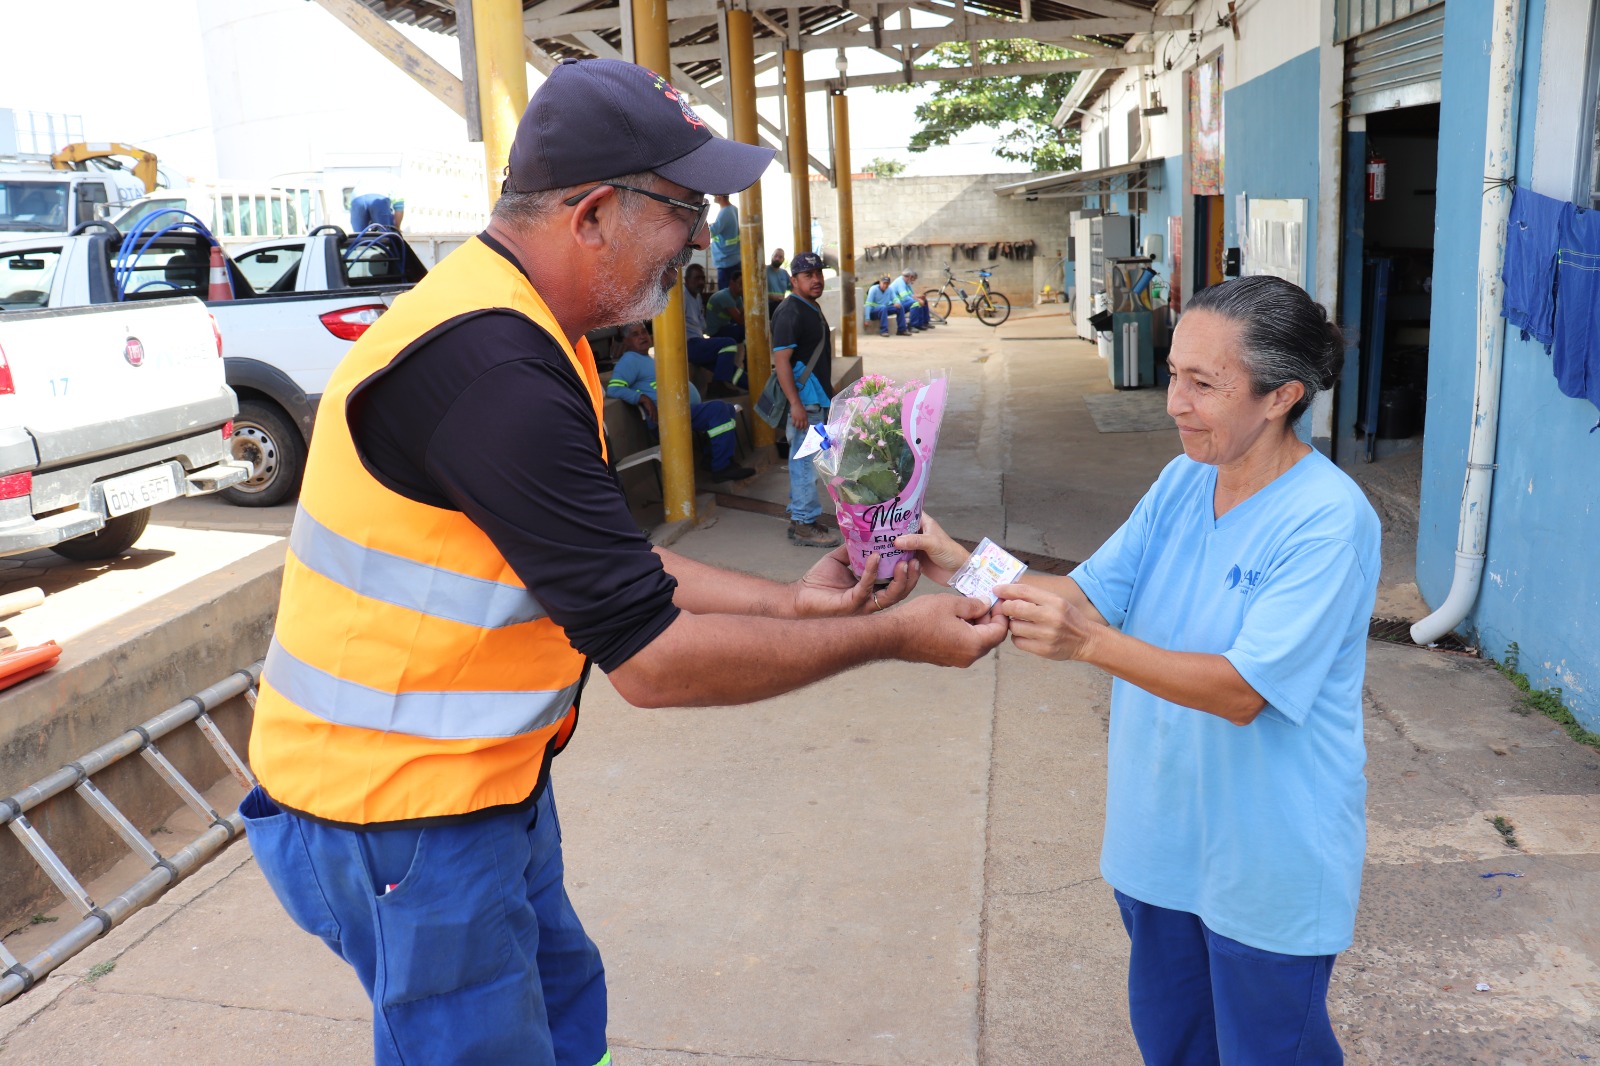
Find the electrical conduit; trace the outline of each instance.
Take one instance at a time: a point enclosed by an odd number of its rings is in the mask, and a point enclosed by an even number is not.
[[[1431,644],[1462,623],[1478,597],[1484,566],[1498,427],[1505,325],[1500,313],[1502,292],[1501,272],[1511,197],[1510,183],[1515,177],[1517,127],[1524,0],[1495,0],[1491,34],[1483,203],[1480,221],[1476,328],[1477,348],[1473,404],[1453,579],[1447,597],[1437,610],[1411,627],[1411,640],[1420,645]]]

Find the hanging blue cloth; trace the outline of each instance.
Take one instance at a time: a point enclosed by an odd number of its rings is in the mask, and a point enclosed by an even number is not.
[[[1587,399],[1600,408],[1600,212],[1569,206],[1563,217],[1557,259],[1554,293],[1554,343],[1551,350],[1553,367],[1561,393],[1570,397]]]
[[[1535,193],[1519,186],[1513,189],[1502,272],[1503,291],[1501,312],[1509,324],[1521,330],[1525,339],[1531,335],[1549,350],[1554,340],[1555,295],[1557,256],[1565,219],[1575,208],[1572,204]]]

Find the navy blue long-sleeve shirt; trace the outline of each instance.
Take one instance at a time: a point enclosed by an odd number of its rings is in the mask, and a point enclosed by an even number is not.
[[[512,311],[487,311],[464,317],[433,334],[351,396],[349,416],[352,435],[365,465],[387,487],[419,503],[462,512],[483,530],[552,619],[564,629],[574,647],[610,672],[665,630],[679,612],[671,601],[676,585],[633,520],[615,476],[602,455],[589,393],[557,342],[527,318]],[[480,238],[515,264],[515,257],[486,234]]]

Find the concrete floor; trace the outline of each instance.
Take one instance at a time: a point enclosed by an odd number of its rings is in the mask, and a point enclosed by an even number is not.
[[[608,960],[613,1057],[618,1066],[907,1066],[1137,1063],[1123,1003],[1125,937],[1096,864],[1103,808],[1107,679],[1090,667],[1039,661],[1005,646],[967,671],[882,663],[795,694],[737,709],[642,711],[629,708],[599,676],[586,697],[582,729],[556,766],[571,896]],[[1600,878],[1600,754],[1570,742],[1549,720],[1515,714],[1516,692],[1486,662],[1372,643],[1367,684],[1370,849],[1355,944],[1336,967],[1330,1002],[1351,1063],[1550,1064],[1600,1056]],[[368,1008],[352,975],[321,945],[289,925],[242,845],[238,845],[0,1013],[0,1062],[134,1064],[165,1057],[195,1063],[358,1063],[369,1059]],[[1081,396],[1109,389],[1100,361],[1059,316],[1017,318],[997,332],[967,320],[912,340],[862,339],[872,371],[899,376],[947,367],[953,390],[927,507],[956,534],[1061,558],[1081,559],[1115,528],[1178,445],[1175,432],[1098,433]],[[798,575],[816,556],[787,542],[781,518],[720,506],[712,524],[683,536],[675,551],[783,580]],[[724,492],[781,501],[782,470]],[[212,503],[190,500],[164,520],[205,526]],[[21,957],[50,938],[48,923],[6,938]],[[288,516],[224,511],[266,533]],[[1519,848],[1509,848],[1487,819],[1498,815],[1514,824]],[[705,669],[749,669],[708,654]],[[1384,579],[1405,602],[1403,570]]]

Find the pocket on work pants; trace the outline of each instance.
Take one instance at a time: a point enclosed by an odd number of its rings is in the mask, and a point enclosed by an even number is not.
[[[323,939],[338,952],[340,928],[321,885],[304,835],[305,821],[281,808],[257,785],[240,802],[239,812],[246,826],[248,840],[255,859],[269,885],[293,921],[304,930]]]
[[[503,973],[514,950],[523,950],[508,929],[505,892],[522,890],[522,870],[507,835],[512,823],[527,819],[527,811],[480,821],[422,828],[410,866],[393,886],[377,886],[376,917],[385,984],[377,997],[388,1007],[460,991],[493,981]]]

